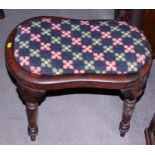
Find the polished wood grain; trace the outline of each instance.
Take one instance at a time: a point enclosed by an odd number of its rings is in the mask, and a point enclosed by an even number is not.
[[[26,106],[28,121],[28,132],[30,136],[33,141],[35,140],[38,133],[37,117],[38,111],[38,107],[45,97],[47,92],[53,90],[58,90],[70,88],[96,88],[113,90],[117,90],[123,95],[124,99],[122,118],[119,129],[120,129],[120,136],[124,136],[129,129],[130,125],[130,121],[137,101],[144,91],[147,80],[150,70],[152,62],[151,55],[146,63],[143,67],[138,70],[140,71],[130,74],[119,75],[95,74],[81,74],[59,75],[54,75],[50,76],[44,75],[38,75],[30,73],[24,70],[17,64],[14,55],[14,40],[16,32],[16,27],[10,34],[6,42],[6,49],[5,56],[7,68],[13,79],[15,79],[19,94]],[[12,46],[9,48],[7,48],[7,43],[12,43]],[[56,18],[55,16],[50,18]]]

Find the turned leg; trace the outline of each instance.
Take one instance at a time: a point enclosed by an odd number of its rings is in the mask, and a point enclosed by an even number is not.
[[[121,91],[124,97],[124,102],[123,109],[122,120],[121,120],[119,128],[120,132],[120,136],[122,137],[126,136],[125,135],[128,131],[130,127],[130,121],[134,111],[136,103],[138,99],[141,95],[143,91],[142,87],[143,88],[142,86],[141,88],[139,84],[137,84],[137,85],[131,88],[123,89]]]
[[[26,105],[26,110],[28,121],[28,133],[32,141],[35,141],[36,140],[36,136],[38,133],[37,117],[38,115],[38,103],[31,103],[27,102]]]
[[[25,104],[26,108],[26,110],[28,121],[28,133],[32,141],[35,141],[36,137],[38,133],[37,117],[38,113],[38,107],[39,105],[43,100],[45,96],[45,91],[42,91],[29,88],[24,86],[18,85],[18,92],[21,98]]]

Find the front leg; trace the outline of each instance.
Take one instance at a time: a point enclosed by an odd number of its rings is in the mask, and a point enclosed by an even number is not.
[[[35,141],[36,139],[36,137],[38,133],[37,117],[38,115],[38,103],[32,103],[26,102],[26,110],[28,121],[28,133],[32,141]]]
[[[143,91],[142,86],[141,88],[139,84],[136,85],[130,88],[124,89],[121,90],[122,95],[123,93],[124,99],[123,112],[122,116],[122,120],[121,120],[119,128],[121,137],[124,137],[125,135],[128,131],[130,127],[130,121],[134,111],[136,103],[138,99],[141,95]]]
[[[38,133],[37,117],[38,113],[38,107],[40,103],[44,100],[45,95],[45,91],[33,89],[20,85],[18,85],[18,92],[21,98],[25,104],[26,108],[26,110],[28,121],[28,130],[29,136],[30,136],[32,141],[35,141],[36,137]]]

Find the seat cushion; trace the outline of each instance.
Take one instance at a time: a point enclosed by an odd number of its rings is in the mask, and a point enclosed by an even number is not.
[[[144,35],[136,28],[129,25],[125,22],[120,22],[112,20],[82,20],[66,19],[46,17],[37,17],[20,24],[17,28],[14,44],[14,55],[17,63],[25,70],[34,74],[45,75],[53,75],[76,74],[94,73],[95,74],[126,74],[136,72],[144,65],[148,58],[150,54],[148,48],[148,44]]]

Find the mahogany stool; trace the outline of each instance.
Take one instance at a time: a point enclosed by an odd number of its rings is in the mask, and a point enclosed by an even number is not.
[[[121,137],[129,130],[130,124],[130,120],[134,110],[136,102],[143,92],[145,87],[152,63],[151,54],[149,45],[143,33],[135,27],[133,27],[125,22],[110,20],[79,20],[56,17],[44,16],[29,19],[16,26],[9,36],[6,42],[6,64],[9,72],[16,82],[18,92],[21,98],[25,103],[28,120],[28,132],[32,141],[34,141],[38,132],[37,119],[38,107],[45,97],[48,91],[72,88],[95,88],[117,90],[124,96],[124,102],[122,118],[119,128]]]

